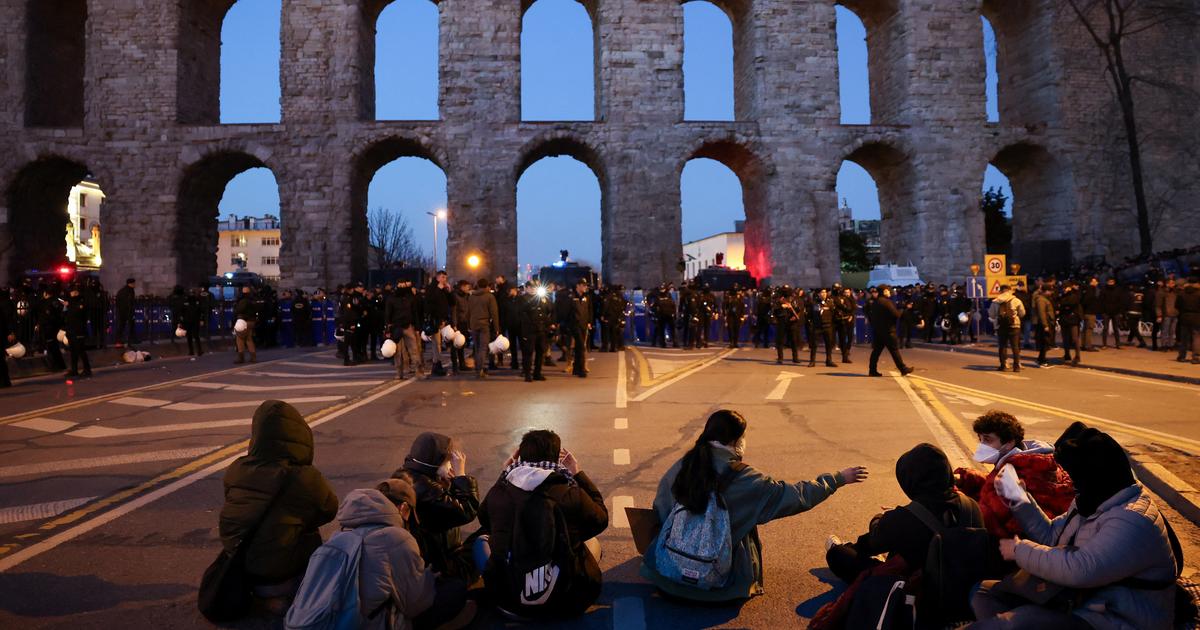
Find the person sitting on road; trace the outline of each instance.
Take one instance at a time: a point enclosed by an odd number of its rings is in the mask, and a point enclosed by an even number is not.
[[[601,589],[600,544],[595,538],[607,528],[610,519],[602,495],[568,450],[563,449],[558,435],[547,429],[525,433],[516,452],[510,457],[500,478],[485,497],[478,514],[481,527],[489,533],[480,543],[479,553],[486,589],[501,610],[509,615],[527,618],[562,618],[580,615],[598,598]]]
[[[438,433],[424,432],[415,439],[401,468],[393,473],[393,477],[410,476],[416,493],[415,508],[419,517],[410,529],[420,545],[423,557],[441,576],[459,578],[468,584],[478,578],[469,547],[464,547],[460,528],[475,520],[480,503],[476,479],[466,474],[466,457],[452,438]]]
[[[1055,443],[1055,457],[1075,483],[1076,501],[1066,513],[1051,520],[1015,481],[997,480],[997,490],[1007,501],[1028,539],[1017,537],[1000,540],[999,551],[1006,560],[1014,561],[1021,571],[1001,581],[984,581],[971,602],[978,621],[970,627],[979,629],[1000,628],[1173,628],[1177,566],[1167,523],[1147,490],[1136,482],[1126,453],[1111,436],[1075,421]]]
[[[868,531],[852,543],[844,543],[836,536],[830,536],[826,544],[827,549],[826,560],[831,571],[846,583],[853,583],[860,573],[881,564],[876,555],[901,556],[908,570],[916,571],[924,566],[934,532],[905,505],[885,511],[871,519]],[[949,461],[944,452],[933,444],[921,443],[901,455],[896,464],[896,478],[901,488],[913,504],[918,504],[948,527],[982,527],[983,517],[976,501],[956,491]]]
[[[991,410],[975,419],[972,430],[978,435],[980,443],[974,454],[975,461],[994,466],[986,475],[974,469],[960,468],[955,470],[955,485],[959,490],[979,503],[985,527],[992,535],[1003,538],[1022,534],[1023,530],[1003,499],[997,494],[994,481],[1002,468],[1010,464],[1030,494],[1050,517],[1055,517],[1065,512],[1074,499],[1074,490],[1070,478],[1054,458],[1054,447],[1047,443],[1034,440],[1025,440],[1025,430],[1017,418],[1003,411]]]
[[[764,593],[762,547],[756,526],[812,509],[844,485],[864,481],[868,474],[864,467],[851,467],[836,473],[820,475],[816,481],[791,483],[775,480],[743,462],[747,422],[743,416],[731,410],[720,410],[711,414],[691,449],[669,468],[659,484],[653,508],[663,526],[645,555],[640,573],[664,593],[681,599],[710,602],[729,602],[746,599]],[[707,520],[706,513],[715,512],[709,501],[723,507],[727,515],[728,538],[732,547],[724,583],[711,583],[709,588],[689,583],[686,572],[680,572],[681,582],[667,576],[676,573],[669,554],[658,551],[671,549],[666,540],[672,537],[672,522],[691,516]]]
[[[338,510],[338,499],[326,479],[313,465],[313,437],[311,429],[299,412],[290,404],[277,400],[267,400],[258,407],[253,418],[248,454],[235,460],[225,472],[223,480],[225,501],[219,516],[219,533],[225,549],[231,556],[246,536],[253,535],[244,551],[245,568],[257,596],[266,600],[266,609],[275,614],[283,615],[305,572],[309,557],[322,543],[319,527],[331,521]]]

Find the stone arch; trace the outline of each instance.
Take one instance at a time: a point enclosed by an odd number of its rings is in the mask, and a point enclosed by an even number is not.
[[[742,2],[727,2],[720,0],[682,0],[680,3],[684,10],[683,50],[684,120],[736,120],[738,93],[736,87],[736,63],[739,59],[736,46],[740,41],[735,27],[737,14],[735,4],[739,5],[746,4]],[[715,69],[712,64],[701,68],[695,68],[696,58],[695,48],[688,45],[693,35],[689,29],[688,6],[706,5],[720,12],[727,21],[729,32],[728,43],[733,62],[731,68],[729,94],[711,93],[698,98],[691,96],[689,88],[696,87],[695,74],[707,76],[706,81],[712,81],[716,70],[724,70],[723,61]],[[693,110],[701,103],[712,100],[723,102],[727,97],[730,103],[730,110],[717,112],[717,115],[697,115]],[[723,51],[727,42],[718,42],[706,41],[701,47],[705,54],[716,54]],[[706,19],[702,13],[694,13],[692,17],[702,21]],[[689,65],[693,65],[693,72],[689,72]],[[721,77],[722,83],[726,77]]]
[[[855,14],[862,22],[867,35],[869,100],[872,123],[897,123],[906,97],[907,81],[903,65],[905,57],[904,27],[901,23],[897,0],[838,0],[837,4]]]
[[[525,172],[533,165],[544,158],[559,157],[570,157],[584,164],[595,175],[600,191],[601,251],[601,268],[605,278],[609,277],[612,224],[615,218],[609,207],[610,201],[608,171],[606,160],[593,144],[573,134],[557,132],[540,136],[525,144],[518,153],[519,158],[514,167],[512,179],[511,178],[515,200],[517,186]],[[517,228],[516,205],[511,227],[515,235]],[[516,250],[512,255],[512,259],[516,261]],[[515,237],[512,241],[515,250],[516,242]]]
[[[603,120],[604,116],[603,99],[603,92],[601,84],[601,56],[600,33],[598,18],[598,4],[600,0],[572,0],[582,6],[588,17],[592,38],[592,76],[593,104],[591,116],[582,120],[593,121]],[[520,32],[518,36],[519,48],[524,46],[525,31],[527,14],[538,0],[521,0],[520,11]],[[522,103],[522,90],[525,83],[525,60],[522,54],[519,60],[519,79],[514,83],[517,91],[517,102]],[[534,118],[527,118],[528,113],[522,106],[519,119],[538,121],[550,119]]]
[[[67,201],[71,188],[91,175],[90,170],[82,161],[52,153],[35,159],[16,172],[5,191],[5,203],[9,212],[5,232],[0,234],[0,253],[7,261],[5,272],[13,281],[27,269],[47,269],[66,262],[64,239],[64,228],[68,220]]]
[[[85,110],[86,26],[88,13],[86,0],[28,0],[26,18],[27,29],[25,58],[26,74],[25,125],[31,127],[83,127]]]
[[[219,203],[229,182],[240,173],[253,168],[267,168],[273,172],[278,187],[279,171],[268,164],[264,151],[231,147],[221,147],[212,150],[183,168],[179,184],[176,208],[175,232],[173,242],[177,262],[176,276],[179,283],[186,284],[203,281],[216,272],[217,266]],[[289,246],[285,226],[281,257]],[[289,217],[280,216],[281,223],[286,226]],[[281,206],[281,215],[285,214]]]
[[[359,15],[359,35],[357,43],[357,61],[359,101],[359,118],[363,120],[377,120],[377,96],[376,75],[378,22],[384,11],[398,0],[360,0]],[[439,32],[441,19],[441,7],[440,0],[424,0],[434,5],[439,15]],[[441,69],[439,50],[438,75]],[[437,80],[439,96],[440,101],[440,81]]]
[[[756,17],[753,11],[753,0],[703,0],[722,10],[728,18],[732,27],[734,120],[748,120],[754,118],[756,111],[756,77],[755,64],[756,58],[755,31]],[[680,6],[698,0],[679,0]]]
[[[179,123],[193,125],[214,125],[221,123],[221,60],[222,32],[226,18],[238,0],[182,0],[179,7],[176,95],[176,119]],[[274,25],[274,31],[279,32],[279,25]],[[276,82],[282,78],[277,71]]]
[[[1041,8],[1042,4],[1031,0],[983,0],[980,6],[980,13],[991,25],[995,36],[997,52],[996,65],[998,77],[997,94],[999,119],[1003,124],[1020,125],[1053,123],[1059,119],[1056,110],[1055,81],[1046,80],[1047,65],[1053,62],[1051,29],[1047,22],[1051,12]]]
[[[922,240],[921,227],[913,218],[913,189],[915,174],[910,156],[900,143],[884,138],[863,138],[851,145],[834,171],[830,185],[830,190],[836,187],[836,174],[842,163],[848,161],[856,163],[868,172],[878,188],[880,211],[880,262],[885,263],[906,264],[910,259],[917,261],[925,249]]]
[[[989,161],[1008,178],[1013,192],[1012,210],[1013,248],[1014,258],[1032,272],[1044,269],[1053,270],[1063,264],[1069,264],[1071,256],[1070,247],[1077,233],[1073,177],[1067,164],[1044,146],[1032,142],[1022,141],[1004,147]]]
[[[744,261],[748,270],[756,278],[770,277],[772,273],[772,251],[768,221],[768,179],[773,167],[760,157],[764,152],[758,151],[749,143],[733,138],[713,138],[698,141],[676,167],[677,182],[687,162],[699,158],[711,159],[724,165],[736,174],[741,184],[744,210],[746,218],[744,239],[745,245]]]

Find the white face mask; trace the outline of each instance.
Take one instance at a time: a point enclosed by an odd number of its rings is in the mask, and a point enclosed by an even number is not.
[[[1001,454],[1000,451],[984,443],[980,443],[973,455],[973,458],[976,462],[994,464],[999,460]]]

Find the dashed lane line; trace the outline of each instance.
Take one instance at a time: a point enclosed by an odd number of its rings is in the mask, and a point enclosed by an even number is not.
[[[25,539],[25,544],[17,543],[0,546],[0,574],[22,563],[145,506],[161,498],[174,493],[226,468],[244,453],[250,440],[242,440],[167,472],[139,485],[89,503],[73,511],[68,512],[39,526],[34,537],[46,536],[37,542],[29,543],[31,537]],[[328,422],[390,394],[415,382],[410,380],[388,385],[355,402],[317,412],[309,422],[312,427]]]
[[[625,508],[630,508],[635,506],[633,497],[623,495],[612,497],[612,509],[610,512],[612,527],[620,529],[628,529],[629,525],[628,518],[625,512]],[[3,566],[0,566],[1,571]]]
[[[614,418],[614,429],[619,430],[623,430],[628,429],[628,418],[621,417],[623,418]]]
[[[51,518],[78,507],[96,499],[98,497],[86,497],[5,508],[0,510],[0,525]]]
[[[628,403],[627,380],[627,368],[626,364],[627,358],[627,354],[623,351],[621,351],[618,358],[618,367],[615,400],[615,408],[622,409],[626,408]]]
[[[630,449],[613,449],[613,464],[620,466],[629,465],[631,461]]]
[[[64,460],[0,467],[0,479],[82,470],[86,470],[140,463],[188,459],[202,456],[216,450],[214,446],[185,449],[178,449],[69,460]]]

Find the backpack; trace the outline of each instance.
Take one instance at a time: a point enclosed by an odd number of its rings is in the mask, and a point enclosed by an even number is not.
[[[557,603],[567,596],[578,571],[570,535],[565,516],[556,502],[545,494],[540,486],[532,491],[526,492],[505,481],[508,490],[518,505],[513,525],[512,535],[501,573],[505,599],[516,604],[522,613],[536,615],[540,611],[550,613]]]
[[[733,543],[729,514],[721,494],[731,480],[744,466],[735,463],[718,481],[717,490],[711,494],[704,513],[695,515],[677,501],[663,526],[655,546],[655,565],[660,575],[677,583],[704,590],[720,589],[728,584],[733,569]]]
[[[338,532],[314,552],[311,556],[302,582],[285,619],[285,627],[289,630],[334,630],[361,628],[369,617],[361,611],[359,595],[359,569],[364,538],[379,527],[360,527],[355,529]],[[375,617],[382,609],[373,611],[370,617]]]
[[[912,630],[917,627],[917,598],[909,592],[911,584],[903,578],[893,575],[871,575],[862,580],[854,597],[852,605],[843,627],[849,630]]]
[[[1009,299],[1000,301],[998,309],[998,319],[997,317],[998,326],[1004,328],[1012,328],[1017,326],[1016,316],[1016,312],[1012,304],[1014,297]]]
[[[950,622],[974,619],[970,606],[970,589],[987,576],[993,563],[988,552],[996,546],[985,528],[960,525],[956,526],[947,526],[924,506],[915,501],[902,507],[916,517],[933,532],[924,565],[921,569],[921,598],[925,609],[935,611],[941,620]]]

